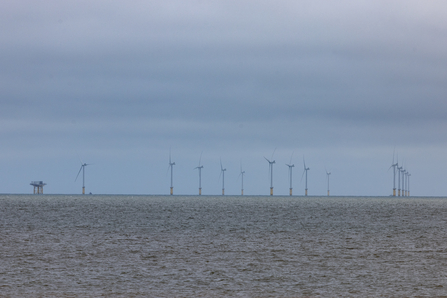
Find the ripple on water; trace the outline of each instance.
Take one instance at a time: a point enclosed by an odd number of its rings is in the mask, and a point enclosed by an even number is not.
[[[291,297],[302,296],[446,296],[445,275],[447,200],[442,198],[422,198],[400,199],[395,198],[315,197],[227,197],[105,196],[23,196],[0,196],[0,293],[9,296],[139,296],[174,297],[179,296]]]

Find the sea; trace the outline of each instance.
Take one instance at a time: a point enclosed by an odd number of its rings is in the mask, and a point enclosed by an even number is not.
[[[191,196],[70,195],[0,195],[0,297],[447,297],[447,198],[401,197]]]

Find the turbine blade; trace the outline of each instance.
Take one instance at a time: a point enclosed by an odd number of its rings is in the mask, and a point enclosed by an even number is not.
[[[80,169],[76,177],[75,181],[76,181],[81,171],[84,166],[82,165],[80,168]]]
[[[276,146],[274,150],[275,151],[273,151],[271,159],[273,160],[273,157],[275,152],[277,148]]]
[[[171,164],[170,164],[167,169],[165,177],[166,176],[167,176],[169,172],[170,167],[171,169]]]
[[[199,167],[201,164],[201,160],[203,152],[202,150],[199,160]]]
[[[393,153],[393,159],[392,164],[394,164],[395,152],[395,148],[394,146]]]

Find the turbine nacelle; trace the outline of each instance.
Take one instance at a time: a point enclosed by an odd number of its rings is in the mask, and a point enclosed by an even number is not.
[[[223,168],[222,162],[220,159],[220,165],[222,173],[223,172],[227,170]]]
[[[275,160],[271,161],[265,157],[263,157],[267,160],[265,161],[268,161],[269,164],[274,164],[275,162]]]
[[[307,171],[311,169],[307,167],[306,166],[305,161],[303,156],[303,159],[304,171]]]

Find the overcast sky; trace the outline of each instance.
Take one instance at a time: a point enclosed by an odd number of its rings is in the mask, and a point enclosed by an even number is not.
[[[287,195],[289,191],[287,162],[294,162],[293,193],[304,195],[303,158],[310,169],[308,176],[309,195],[325,195],[327,190],[326,170],[331,172],[330,185],[332,195],[391,195],[393,186],[392,156],[411,173],[411,194],[421,196],[445,196],[447,190],[447,1],[230,1],[98,1],[3,0],[0,4],[0,193],[32,193],[32,180],[43,180],[47,185],[43,192],[69,194],[82,192],[82,176],[75,180],[82,161],[93,164],[86,167],[86,191],[98,194],[169,194],[169,150],[174,162],[174,194],[198,194],[198,166],[201,153],[203,195],[221,194],[220,158],[225,169],[226,194],[240,194],[240,168],[245,171],[244,182],[245,194],[268,195],[270,184],[267,159],[274,158],[273,179],[275,195]]]

